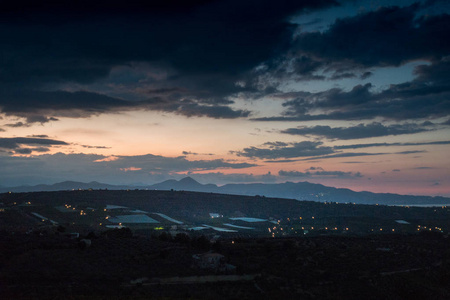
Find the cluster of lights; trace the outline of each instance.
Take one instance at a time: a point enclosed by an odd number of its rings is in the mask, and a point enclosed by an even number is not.
[[[72,205],[66,204],[65,203],[65,208],[68,209],[76,210],[75,209],[75,207],[70,206]]]
[[[427,231],[425,230],[432,231],[433,229],[431,227],[427,228],[427,226],[425,226],[417,225],[418,229],[417,227],[417,231],[423,230]],[[436,227],[438,226],[434,227],[434,230],[436,230],[442,232],[442,228],[440,227]]]

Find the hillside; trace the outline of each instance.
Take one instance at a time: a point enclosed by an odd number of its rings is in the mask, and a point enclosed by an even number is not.
[[[0,260],[0,299],[11,299],[267,299],[448,299],[450,292],[448,277],[450,270],[449,250],[450,206],[428,208],[334,203],[263,197],[181,191],[137,190],[75,190],[69,191],[0,194],[0,247],[3,251]],[[219,257],[217,264],[200,264],[202,257]]]
[[[86,189],[129,190],[139,189],[144,190],[172,190],[185,191],[208,192],[226,194],[255,196],[257,195],[269,197],[314,201],[325,202],[336,202],[366,204],[407,205],[443,205],[450,204],[450,198],[442,197],[418,196],[392,194],[388,193],[356,192],[349,189],[329,187],[319,184],[315,184],[307,182],[290,182],[275,184],[264,184],[260,183],[250,184],[227,184],[222,186],[218,186],[213,184],[202,184],[189,177],[178,180],[169,180],[149,186],[136,186],[114,185],[105,184],[97,182],[84,183],[80,182],[67,181],[50,185],[25,186],[6,188],[0,188],[0,192],[26,192],[49,191],[56,191]]]

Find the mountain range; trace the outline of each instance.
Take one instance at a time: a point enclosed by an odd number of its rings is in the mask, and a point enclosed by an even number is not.
[[[289,182],[274,184],[265,184],[261,183],[247,184],[227,184],[222,186],[218,186],[214,184],[201,184],[190,177],[186,177],[180,180],[168,180],[152,185],[146,186],[113,185],[101,183],[95,181],[86,183],[71,181],[66,181],[49,185],[43,184],[32,186],[23,186],[6,188],[0,187],[0,193],[11,192],[27,192],[54,191],[86,189],[102,189],[115,190],[138,189],[163,190],[180,190],[200,192],[269,197],[316,201],[323,202],[333,202],[367,204],[400,205],[439,205],[450,204],[450,198],[442,197],[402,195],[387,193],[357,192],[343,188],[328,187],[323,185],[306,182]]]

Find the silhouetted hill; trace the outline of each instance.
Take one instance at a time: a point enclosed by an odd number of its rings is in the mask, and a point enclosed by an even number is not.
[[[265,184],[261,183],[247,184],[227,184],[223,186],[219,186],[212,184],[201,184],[189,176],[178,181],[173,179],[149,186],[142,186],[112,185],[101,183],[95,181],[88,183],[69,181],[47,185],[25,186],[10,188],[0,188],[0,192],[9,192],[58,191],[64,190],[83,189],[100,189],[119,190],[134,189],[179,190],[201,192],[209,192],[225,194],[255,196],[257,195],[269,197],[316,201],[323,202],[336,202],[366,204],[409,205],[450,204],[450,198],[440,197],[402,195],[386,193],[356,192],[349,189],[329,187],[323,185],[306,182],[290,182],[275,184]]]
[[[268,197],[291,198],[301,200],[308,200],[324,202],[336,202],[366,204],[385,204],[389,205],[394,204],[398,205],[427,204],[446,204],[450,203],[450,199],[443,197],[420,196],[402,195],[386,193],[356,192],[349,189],[329,187],[319,184],[315,184],[307,182],[299,182],[297,183],[289,182],[277,184],[230,184],[220,187],[220,192],[228,194],[251,195],[263,195]]]
[[[150,186],[149,189],[168,190],[174,189],[175,190],[197,191],[202,192],[217,192],[218,187],[213,184],[207,184],[205,185],[201,184],[190,177],[186,177],[178,181],[176,180],[169,180]]]
[[[43,184],[32,186],[27,185],[16,187],[0,188],[0,192],[28,192],[51,191],[75,190],[79,189],[107,189],[118,190],[123,189],[127,189],[131,188],[127,186],[112,185],[101,183],[95,181],[88,183],[79,182],[73,181],[65,181],[63,182],[57,183],[50,185]]]

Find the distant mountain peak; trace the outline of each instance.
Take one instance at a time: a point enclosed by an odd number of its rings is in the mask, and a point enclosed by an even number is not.
[[[192,185],[190,184],[200,185],[200,183],[195,180],[191,177],[190,178],[189,176],[184,178],[180,180],[179,179],[179,183],[187,184]]]

